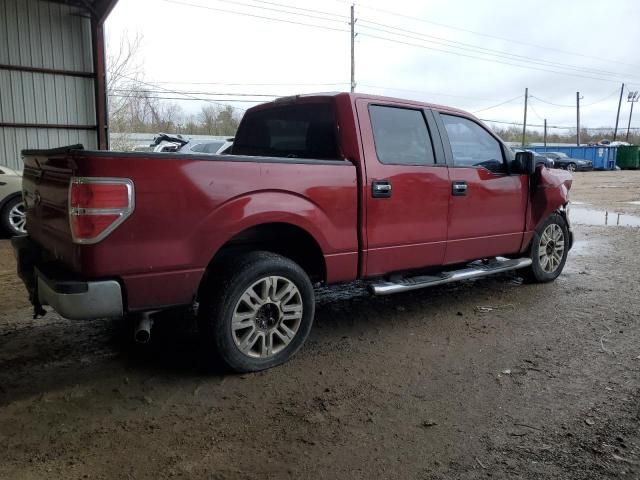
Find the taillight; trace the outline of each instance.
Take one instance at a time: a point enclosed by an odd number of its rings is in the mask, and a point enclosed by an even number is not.
[[[75,243],[92,244],[101,241],[123,222],[134,211],[134,189],[132,180],[117,178],[80,177],[72,177],[70,181],[69,196],[69,219],[72,238]]]

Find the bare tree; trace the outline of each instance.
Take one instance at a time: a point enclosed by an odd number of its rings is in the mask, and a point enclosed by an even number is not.
[[[232,106],[208,103],[203,106],[199,114],[186,117],[180,105],[174,102],[165,102],[144,82],[143,63],[139,58],[143,39],[141,34],[130,35],[125,32],[115,44],[112,40],[107,42],[107,87],[109,102],[109,118],[111,129],[114,133],[125,135],[132,132],[146,133],[162,131],[172,133],[181,131],[188,134],[234,135],[239,123]],[[127,138],[123,137],[113,143],[114,148],[128,148]]]
[[[207,104],[202,107],[199,116],[200,123],[203,130],[205,134],[212,135],[217,135],[217,120],[219,113],[219,109],[216,105],[212,104]]]
[[[116,125],[121,121],[120,117],[130,104],[137,101],[143,74],[143,66],[138,57],[143,38],[139,32],[130,37],[126,32],[120,38],[119,43],[114,46],[111,40],[107,40],[107,53],[106,57],[107,69],[107,91],[109,102],[109,111],[110,123]]]

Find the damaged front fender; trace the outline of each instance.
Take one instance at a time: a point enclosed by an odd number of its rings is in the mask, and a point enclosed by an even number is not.
[[[527,221],[526,230],[532,232],[550,215],[554,212],[559,210],[563,210],[569,201],[569,194],[573,179],[571,174],[562,170],[554,170],[539,166],[530,180],[530,206]]]

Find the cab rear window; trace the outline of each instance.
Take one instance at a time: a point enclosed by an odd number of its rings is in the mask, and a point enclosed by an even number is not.
[[[247,113],[244,118],[236,135],[232,151],[233,155],[263,156],[292,158],[336,160],[340,159],[337,145],[336,124],[335,114],[331,104],[325,103],[309,103],[279,106]]]

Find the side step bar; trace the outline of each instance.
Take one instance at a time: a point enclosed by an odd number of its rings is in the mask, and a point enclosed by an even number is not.
[[[401,277],[396,280],[385,280],[376,282],[369,285],[369,290],[376,295],[386,295],[420,289],[432,286],[444,284],[458,281],[478,278],[494,274],[523,268],[531,265],[533,261],[529,258],[510,259],[498,258],[489,262],[477,261],[468,265],[468,268],[431,275],[422,275],[411,277]]]

